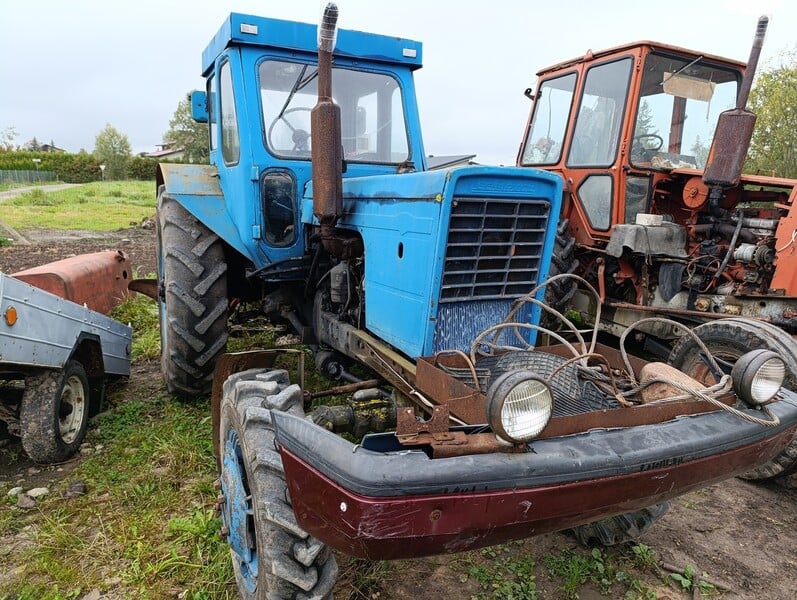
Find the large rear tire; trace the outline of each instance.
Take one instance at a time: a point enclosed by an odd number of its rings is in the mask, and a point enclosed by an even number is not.
[[[162,187],[158,200],[158,239],[157,243],[161,345],[161,370],[169,393],[188,398],[210,392],[214,367],[219,355],[225,351],[228,333],[227,326],[228,301],[227,288],[227,268],[222,241],[216,235],[175,200],[164,193]]]
[[[797,391],[797,345],[788,333],[770,324],[743,318],[728,318],[699,325],[694,331],[706,345],[715,357],[728,362],[734,362],[745,353],[755,348],[764,348],[776,352],[785,362],[787,374],[783,386],[793,391]],[[715,379],[710,373],[707,366],[700,356],[700,350],[691,336],[682,336],[674,346],[667,361],[680,370],[707,385],[715,384]],[[770,461],[743,473],[740,478],[748,480],[768,480],[788,475],[797,471],[797,436],[795,436],[787,447],[777,456]]]
[[[236,580],[241,598],[248,600],[263,600],[275,598],[331,598],[337,575],[337,564],[329,548],[302,530],[295,519],[271,420],[271,409],[289,412],[298,416],[304,416],[302,390],[296,385],[290,385],[287,372],[282,370],[253,369],[232,375],[225,383],[220,416],[222,513],[224,532],[228,537]]]
[[[85,370],[78,361],[69,360],[62,370],[45,371],[25,378],[25,387],[20,406],[20,435],[23,448],[32,460],[39,463],[48,463],[66,460],[78,450],[86,434],[90,404],[88,379]]]

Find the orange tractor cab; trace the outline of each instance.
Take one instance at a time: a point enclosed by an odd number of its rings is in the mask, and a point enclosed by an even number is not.
[[[755,116],[745,108],[768,20],[761,17],[748,64],[647,40],[592,53],[540,70],[536,90],[525,90],[533,105],[517,160],[519,166],[542,168],[560,174],[564,182],[563,205],[551,272],[573,272],[587,279],[599,291],[601,307],[568,279],[551,282],[546,296],[553,306],[590,321],[599,320],[601,329],[618,336],[632,323],[652,312],[697,327],[711,350],[728,366],[750,347],[770,348],[783,356],[790,372],[786,386],[797,387],[797,298],[797,180],[741,174],[755,124]],[[664,321],[648,323],[642,336],[648,350],[667,357],[674,366],[706,382],[716,379],[698,347]],[[780,476],[797,466],[797,446],[780,463],[757,472],[759,477]]]

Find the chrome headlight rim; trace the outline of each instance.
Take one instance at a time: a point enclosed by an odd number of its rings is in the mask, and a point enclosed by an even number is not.
[[[731,376],[734,390],[737,396],[747,405],[751,407],[758,407],[771,401],[781,389],[786,373],[785,361],[775,352],[767,349],[757,349],[746,353],[737,360],[732,369]]]
[[[547,382],[535,372],[527,370],[509,371],[500,376],[491,384],[487,393],[486,411],[488,423],[498,438],[506,443],[517,444],[526,443],[538,437],[549,423],[553,412],[553,394]],[[504,412],[508,400],[516,406],[518,402],[529,401],[528,391],[525,399],[516,397],[518,393],[522,393],[524,387],[530,387],[537,389],[532,395],[534,399],[531,404],[537,403],[532,409],[537,411],[537,421],[531,430],[521,435],[507,427],[504,420],[507,416]],[[513,392],[515,397],[513,402]]]

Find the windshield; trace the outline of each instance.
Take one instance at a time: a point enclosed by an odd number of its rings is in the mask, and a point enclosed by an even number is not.
[[[719,114],[735,106],[738,85],[739,71],[717,67],[698,58],[685,58],[652,53],[646,59],[630,154],[632,165],[665,170],[676,168],[704,168]]]
[[[401,163],[409,160],[409,148],[400,86],[394,78],[387,75],[333,67],[333,97],[341,110],[341,128],[344,159],[352,162]],[[317,101],[317,66],[284,61],[268,60],[261,63],[259,70],[265,142],[271,152],[279,157],[310,159],[311,142],[310,113]]]

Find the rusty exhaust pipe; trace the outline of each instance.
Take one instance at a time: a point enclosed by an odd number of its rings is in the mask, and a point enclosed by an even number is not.
[[[325,6],[318,34],[318,100],[311,112],[311,125],[312,145],[311,150],[313,193],[313,211],[320,224],[320,236],[325,249],[331,253],[332,240],[335,236],[335,225],[342,212],[342,148],[340,107],[336,105],[332,97],[332,54],[335,46],[338,9],[336,5],[330,2]]]
[[[758,21],[756,32],[747,67],[738,92],[736,107],[720,114],[703,177],[704,184],[720,190],[711,194],[713,203],[718,202],[720,191],[738,185],[751,140],[757,115],[745,109],[763,44],[769,18],[762,16]]]

